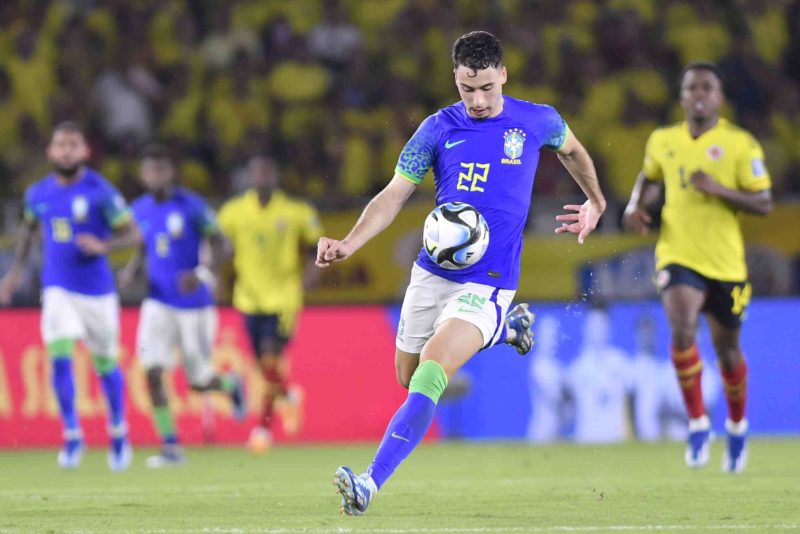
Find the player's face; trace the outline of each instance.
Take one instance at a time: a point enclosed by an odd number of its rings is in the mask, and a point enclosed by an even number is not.
[[[250,160],[247,167],[247,171],[251,187],[259,191],[270,192],[277,188],[278,182],[278,177],[277,170],[274,165],[268,159],[258,157]]]
[[[713,72],[705,69],[693,69],[685,73],[682,81],[680,103],[689,119],[702,120],[715,117],[724,101],[724,96],[719,79]]]
[[[501,112],[503,107],[502,94],[502,86],[506,83],[507,75],[505,65],[498,68],[492,67],[476,71],[460,64],[455,71],[455,82],[461,98],[464,103],[469,115],[475,118],[483,119],[495,116]]]
[[[54,134],[48,147],[47,154],[49,159],[59,174],[66,177],[71,177],[75,175],[80,167],[86,162],[89,156],[89,148],[82,134],[71,130],[58,130]]]
[[[143,184],[148,191],[153,192],[160,191],[172,185],[175,177],[175,171],[174,166],[170,160],[163,158],[147,158],[142,161],[140,169],[140,177]]]

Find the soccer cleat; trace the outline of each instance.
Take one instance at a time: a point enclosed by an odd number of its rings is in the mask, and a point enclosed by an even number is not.
[[[127,425],[124,423],[110,429],[109,432],[111,439],[107,458],[108,466],[111,471],[118,472],[126,470],[131,464],[133,455],[131,446],[128,440],[127,429]]]
[[[177,445],[165,445],[158,455],[148,457],[146,460],[146,466],[152,469],[156,469],[181,466],[186,463],[186,458],[181,447]]]
[[[730,420],[726,419],[725,425],[727,433],[727,444],[722,459],[722,471],[730,473],[741,473],[745,468],[747,463],[748,455],[746,444],[746,439],[748,427],[747,421],[743,420],[737,423]]]
[[[80,466],[84,451],[84,445],[82,432],[79,428],[72,430],[68,430],[64,432],[64,444],[58,455],[57,460],[59,467],[66,469],[74,469]]]
[[[363,475],[356,476],[350,468],[346,466],[340,466],[336,471],[333,482],[342,498],[342,503],[340,509],[340,514],[346,515],[357,516],[363,515],[366,511],[377,490],[374,483],[368,475]]]
[[[507,328],[516,332],[514,339],[506,342],[514,347],[520,355],[524,355],[529,352],[533,344],[533,335],[530,328],[534,320],[535,316],[529,309],[527,303],[520,303],[513,308],[506,316],[505,320]]]
[[[710,436],[710,422],[707,416],[704,415],[699,418],[689,420],[689,435],[685,452],[685,461],[687,465],[692,468],[698,468],[703,467],[709,462]]]
[[[243,378],[237,373],[231,373],[229,376],[234,384],[233,388],[230,392],[230,395],[233,408],[233,416],[237,421],[241,421],[245,419],[247,414],[246,397],[245,386]]]
[[[269,450],[272,444],[272,436],[270,431],[266,428],[258,426],[252,429],[246,445],[250,452],[261,455],[266,454]]]

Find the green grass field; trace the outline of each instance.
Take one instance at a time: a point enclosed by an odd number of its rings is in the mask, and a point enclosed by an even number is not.
[[[750,465],[743,475],[725,475],[718,470],[723,443],[713,443],[712,465],[693,472],[683,466],[681,444],[633,444],[597,447],[567,445],[532,447],[522,445],[445,443],[422,446],[406,461],[363,517],[339,517],[339,498],[330,482],[335,468],[343,462],[362,469],[375,450],[373,446],[277,447],[266,457],[252,457],[240,449],[190,448],[188,464],[181,468],[151,471],[142,464],[151,450],[137,450],[132,469],[118,475],[107,470],[104,451],[89,452],[80,470],[65,473],[56,467],[54,451],[0,452],[0,532],[143,532],[147,533],[348,532],[418,533],[423,532],[645,532],[654,531],[709,532],[743,531],[762,532],[800,530],[800,439],[752,440]]]

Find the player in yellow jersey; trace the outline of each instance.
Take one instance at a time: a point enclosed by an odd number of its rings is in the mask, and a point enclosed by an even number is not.
[[[275,400],[282,399],[286,401],[283,417],[284,429],[290,433],[298,431],[302,397],[300,389],[287,387],[283,352],[291,337],[297,316],[302,306],[303,289],[317,270],[306,268],[313,264],[316,253],[316,243],[321,234],[321,228],[316,210],[308,203],[291,198],[278,188],[279,170],[273,159],[257,156],[248,161],[247,172],[251,188],[241,195],[227,202],[219,212],[219,225],[233,245],[235,278],[232,303],[244,316],[248,334],[262,371],[266,387],[260,424],[251,431],[248,447],[255,452],[266,452],[272,441],[270,428]]]
[[[680,102],[685,114],[685,122],[653,131],[647,143],[643,169],[638,177],[623,218],[626,228],[646,235],[651,219],[647,205],[661,182],[665,191],[661,231],[656,248],[656,281],[670,325],[673,361],[689,415],[689,437],[685,457],[689,467],[702,467],[708,462],[710,423],[703,404],[701,385],[702,363],[695,344],[699,313],[705,313],[722,373],[729,413],[725,424],[728,437],[722,467],[726,472],[740,472],[745,466],[747,458],[746,444],[747,420],[744,416],[747,370],[739,344],[740,328],[751,294],[745,261],[744,245],[738,219],[738,212],[766,215],[772,208],[771,182],[764,164],[762,148],[750,133],[719,117],[718,112],[724,101],[721,76],[716,66],[710,63],[691,63],[681,75]]]

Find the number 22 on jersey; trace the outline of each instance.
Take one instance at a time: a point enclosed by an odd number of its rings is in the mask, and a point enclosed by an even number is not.
[[[484,188],[480,184],[485,184],[487,181],[490,167],[490,163],[469,163],[461,162],[461,167],[467,172],[460,172],[457,186],[457,190],[484,192]]]

